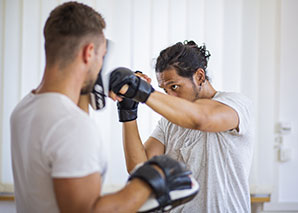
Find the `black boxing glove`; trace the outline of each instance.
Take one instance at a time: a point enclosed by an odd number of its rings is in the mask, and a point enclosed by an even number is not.
[[[138,105],[139,103],[131,99],[125,98],[124,97],[122,101],[117,103],[118,113],[120,123],[121,122],[126,122],[131,121],[137,119],[137,115]]]
[[[110,77],[109,87],[111,91],[112,91],[119,96],[132,99],[138,102],[140,102],[145,103],[149,97],[150,95],[154,90],[152,86],[144,80],[137,76],[130,70],[126,68],[122,67],[120,67],[111,72]],[[128,85],[128,89],[125,94],[120,94],[120,89],[126,84]]]
[[[122,98],[124,99],[120,102],[117,102],[118,113],[119,121],[122,122],[126,122],[134,120],[138,119],[137,118],[138,105],[139,103],[131,99],[126,98]],[[142,72],[137,70],[135,73],[142,73]]]

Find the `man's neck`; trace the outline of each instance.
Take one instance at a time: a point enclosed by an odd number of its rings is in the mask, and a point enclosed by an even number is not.
[[[202,88],[200,94],[200,98],[204,98],[209,99],[213,98],[217,91],[215,90],[208,80],[207,80],[202,84]]]
[[[38,87],[34,92],[37,94],[50,92],[54,92],[63,94],[67,96],[76,104],[78,103],[81,89],[81,87],[83,84],[85,76],[83,76],[82,72],[81,72],[74,67],[70,66],[64,69],[59,69],[58,66],[52,66],[50,67],[46,67],[42,81]]]

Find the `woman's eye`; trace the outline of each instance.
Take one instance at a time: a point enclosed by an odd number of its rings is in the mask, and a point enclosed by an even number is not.
[[[176,85],[172,85],[171,88],[173,90],[175,90],[179,87]]]

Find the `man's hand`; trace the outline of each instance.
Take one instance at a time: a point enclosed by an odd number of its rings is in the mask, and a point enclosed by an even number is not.
[[[122,101],[118,101],[117,104],[119,119],[120,122],[126,122],[131,121],[137,119],[138,103],[139,105],[139,103],[131,99],[125,98],[124,97]],[[151,82],[151,78],[144,74],[140,71],[135,71],[135,75],[141,78],[146,81],[150,84]],[[125,93],[128,88],[127,87],[125,91],[120,90],[120,94],[121,92]]]
[[[116,69],[111,73],[110,78],[110,90],[114,92],[116,95],[135,100],[135,101],[145,103],[150,95],[154,90],[153,87],[144,80],[137,76],[130,70],[126,68],[121,67]],[[126,85],[128,87],[126,92],[124,86]]]
[[[151,84],[151,78],[149,77],[145,74],[138,70],[136,72],[135,70],[135,75],[146,81],[147,81],[147,83]]]

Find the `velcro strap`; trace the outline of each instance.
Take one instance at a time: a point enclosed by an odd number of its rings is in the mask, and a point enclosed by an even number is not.
[[[126,110],[124,109],[118,110],[119,120],[121,122],[126,122],[134,120],[138,119],[137,118],[137,107],[136,109],[132,109]]]
[[[150,95],[154,90],[154,89],[150,84],[145,81],[141,79],[140,78],[139,86],[138,84],[138,89],[134,97],[132,98],[136,101],[144,103],[146,102]]]
[[[130,181],[134,178],[139,178],[147,183],[152,189],[155,194],[157,200],[161,207],[165,205],[170,201],[169,192],[168,188],[165,182],[165,181],[159,172],[150,165],[145,163],[145,164],[136,170],[129,178]]]

